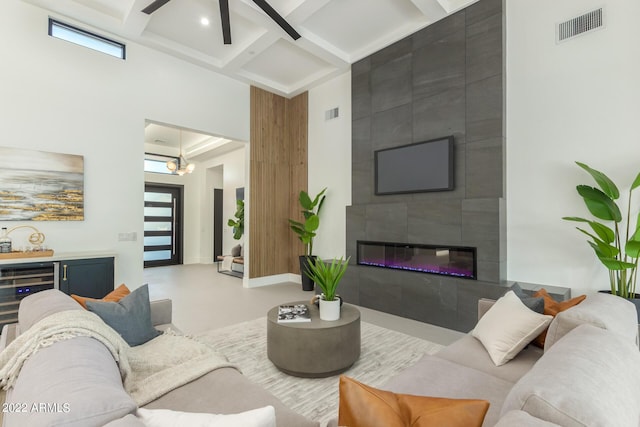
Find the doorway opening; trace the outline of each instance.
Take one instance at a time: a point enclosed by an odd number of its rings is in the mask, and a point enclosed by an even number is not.
[[[144,267],[176,264],[215,263],[218,256],[230,253],[232,247],[236,245],[228,220],[233,217],[236,207],[234,195],[235,188],[246,186],[248,154],[247,143],[228,139],[193,129],[147,120],[145,124],[145,168],[144,181],[146,185],[179,187],[182,191],[176,203],[176,211],[171,211],[174,205],[168,205],[170,199],[148,200],[150,194],[145,194],[144,233]],[[193,166],[191,173],[180,174],[167,165],[171,160],[176,160],[178,170],[183,162]],[[169,213],[179,215],[174,226]],[[159,210],[149,208],[165,208]]]

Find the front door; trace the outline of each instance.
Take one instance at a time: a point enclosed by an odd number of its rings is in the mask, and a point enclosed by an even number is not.
[[[145,187],[144,200],[144,267],[174,265],[182,263],[182,200],[183,186],[177,186],[146,183]]]
[[[223,220],[223,189],[218,189],[214,189],[213,204],[213,262],[218,262],[217,257],[223,255]]]

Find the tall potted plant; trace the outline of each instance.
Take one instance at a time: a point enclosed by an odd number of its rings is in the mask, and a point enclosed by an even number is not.
[[[316,259],[314,263],[308,264],[306,271],[307,275],[312,278],[322,291],[319,302],[320,318],[323,320],[338,320],[340,317],[340,306],[341,302],[336,293],[338,285],[346,271],[350,258],[344,260],[342,257],[339,259],[334,258],[330,264],[326,264],[322,259]]]
[[[577,185],[577,192],[583,199],[589,212],[599,220],[612,223],[612,227],[601,222],[580,217],[563,217],[564,220],[584,223],[588,224],[592,232],[579,227],[577,229],[589,237],[588,243],[594,250],[597,257],[609,271],[610,293],[630,300],[635,303],[639,312],[638,316],[640,321],[640,297],[636,292],[638,265],[640,250],[640,217],[632,224],[631,210],[633,190],[640,186],[640,172],[636,177],[629,190],[626,218],[616,203],[620,196],[619,190],[612,180],[605,174],[588,166],[584,163],[576,162],[578,166],[582,168],[592,176],[599,188],[592,187],[587,185]]]
[[[304,244],[304,254],[299,257],[302,282],[302,289],[306,291],[311,291],[315,288],[313,282],[306,274],[306,266],[314,261],[313,250],[313,241],[316,236],[316,232],[320,224],[320,220],[319,215],[325,199],[325,195],[326,187],[321,192],[312,199],[306,191],[302,190],[299,195],[299,203],[302,208],[304,223],[293,219],[289,219],[289,223],[292,230],[297,234],[299,239]]]

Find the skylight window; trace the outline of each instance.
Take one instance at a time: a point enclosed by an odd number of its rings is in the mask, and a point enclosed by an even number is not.
[[[49,35],[53,37],[57,38],[104,53],[121,59],[125,59],[126,48],[124,44],[120,43],[98,35],[49,18]]]

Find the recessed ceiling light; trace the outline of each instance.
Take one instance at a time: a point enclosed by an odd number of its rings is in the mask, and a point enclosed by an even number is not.
[[[204,17],[202,17],[200,21],[201,25],[205,26],[209,26],[210,22],[208,18]]]

